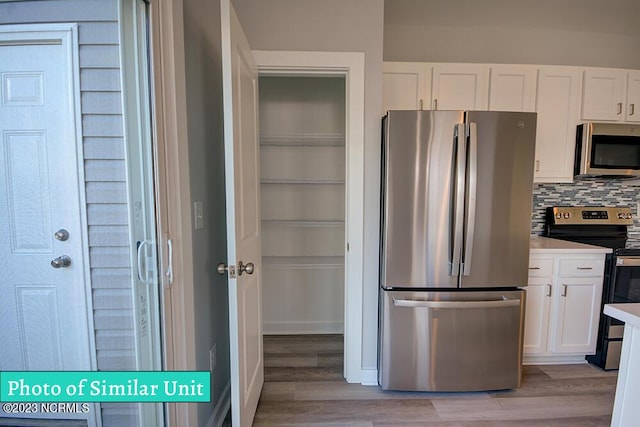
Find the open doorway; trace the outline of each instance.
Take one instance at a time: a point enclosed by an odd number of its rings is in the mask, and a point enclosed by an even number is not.
[[[344,175],[343,184],[334,182],[340,178],[333,178],[332,185],[327,182],[318,185],[333,186],[334,194],[339,187],[343,188],[342,200],[344,204],[343,232],[342,245],[339,252],[335,252],[335,257],[342,256],[344,273],[340,282],[343,299],[343,335],[342,344],[344,359],[342,375],[349,382],[355,383],[368,382],[368,373],[362,369],[363,246],[364,236],[363,222],[364,208],[363,188],[364,182],[364,57],[363,53],[324,52],[253,51],[261,77],[300,78],[315,79],[319,80],[299,80],[301,84],[308,81],[329,85],[332,78],[334,84],[341,84],[344,109],[341,116],[344,121],[344,150],[342,171]],[[324,140],[326,146],[337,146],[336,135],[340,133],[334,127]],[[326,218],[334,228],[334,232],[341,227],[336,221]],[[263,116],[261,111],[260,119],[261,127],[267,122],[269,115]],[[296,120],[298,112],[290,116],[288,120]],[[313,123],[320,118],[316,116],[310,121]],[[314,109],[302,103],[300,107]],[[289,128],[296,129],[293,124],[289,124]],[[335,123],[343,123],[335,118]],[[301,186],[311,184],[291,184]]]
[[[263,268],[263,328],[265,335],[318,334],[343,334],[344,323],[345,181],[345,80],[343,76],[279,76],[267,75],[260,77],[260,99],[261,208]]]
[[[275,381],[317,375],[316,371],[330,372],[338,378],[342,377],[343,365],[345,265],[345,127],[346,118],[345,79],[342,75],[318,76],[262,75],[259,82],[260,160],[263,287],[262,293],[265,377]],[[315,357],[309,357],[309,350],[315,346]]]

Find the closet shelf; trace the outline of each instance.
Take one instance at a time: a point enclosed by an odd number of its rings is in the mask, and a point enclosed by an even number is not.
[[[320,184],[341,185],[345,183],[344,179],[265,179],[261,179],[261,184]]]
[[[262,224],[265,225],[293,226],[298,227],[344,227],[344,220],[292,220],[270,219],[262,219]]]
[[[345,146],[345,135],[340,133],[302,133],[300,134],[266,135],[260,135],[260,144],[266,146]]]
[[[336,256],[299,256],[295,257],[289,256],[264,256],[262,259],[264,268],[271,269],[315,269],[338,268],[344,268],[344,257]]]

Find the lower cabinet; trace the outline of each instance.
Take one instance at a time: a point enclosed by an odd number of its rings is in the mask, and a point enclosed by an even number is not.
[[[529,281],[527,289],[524,342],[523,350],[525,363],[563,363],[584,362],[584,356],[595,352],[602,292],[604,267],[604,254],[565,254],[543,255],[532,254],[530,260]]]

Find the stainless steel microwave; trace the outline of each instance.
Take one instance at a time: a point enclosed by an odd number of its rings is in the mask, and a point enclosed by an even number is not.
[[[640,176],[640,125],[629,124],[587,122],[577,126],[574,174],[575,178],[603,176],[623,178],[636,178]]]

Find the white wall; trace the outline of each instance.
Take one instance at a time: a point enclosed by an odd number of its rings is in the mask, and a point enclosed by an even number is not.
[[[363,333],[363,352],[362,369],[375,369],[377,364],[377,298],[378,276],[380,152],[382,71],[383,0],[232,0],[252,49],[260,50],[340,51],[365,53],[365,182],[364,190],[365,216],[364,260]]]
[[[640,16],[640,2],[636,0],[603,1],[599,0],[446,0],[387,0],[385,4],[384,49],[384,61],[474,62],[596,66],[640,69],[640,26],[637,21]]]

